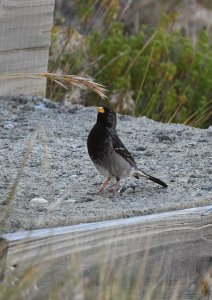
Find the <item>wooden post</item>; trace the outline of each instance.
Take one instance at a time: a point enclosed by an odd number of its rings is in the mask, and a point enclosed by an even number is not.
[[[50,41],[50,33],[53,22],[53,13],[55,0],[2,0],[0,3],[0,76],[17,73],[34,73],[47,72]],[[22,94],[29,95],[39,95],[44,96],[46,91],[46,79],[24,79],[12,79],[0,80],[0,96],[11,95],[18,95]]]
[[[86,280],[91,281],[91,286],[95,289],[96,279],[92,282],[91,274],[95,278],[99,278],[102,265],[106,265],[104,272],[115,278],[118,272],[123,274],[127,283],[140,284],[142,281],[142,287],[139,291],[140,299],[144,299],[147,292],[152,289],[151,282],[157,294],[165,286],[166,296],[150,299],[194,299],[202,285],[206,291],[212,289],[212,241],[212,206],[202,207],[138,217],[70,226],[6,234],[2,236],[9,244],[7,255],[7,267],[14,270],[15,274],[25,274],[34,272],[33,283],[37,282],[39,292],[37,299],[44,299],[41,295],[49,292],[58,285],[66,286],[65,281],[70,287],[71,281],[75,275],[75,284],[79,275],[78,271],[83,270],[83,276],[87,276]],[[178,286],[178,297],[172,298],[173,289]],[[210,299],[203,297],[199,299]],[[125,289],[125,286],[119,287]]]

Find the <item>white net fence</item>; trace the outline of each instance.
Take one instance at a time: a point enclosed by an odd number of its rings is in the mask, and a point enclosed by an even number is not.
[[[38,73],[47,71],[50,40],[50,32],[53,21],[53,13],[55,0],[0,0],[0,74],[1,78],[0,83],[0,95],[10,95],[29,94],[44,95],[46,87],[46,79],[40,79],[35,80],[27,78],[9,79],[9,78],[2,80],[3,77],[11,74],[22,73]]]

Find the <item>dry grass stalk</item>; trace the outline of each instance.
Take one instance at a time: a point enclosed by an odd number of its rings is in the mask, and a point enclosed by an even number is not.
[[[46,78],[58,84],[64,88],[69,90],[71,86],[75,86],[79,87],[83,89],[88,89],[94,92],[100,96],[103,99],[107,98],[106,95],[107,90],[104,86],[98,83],[93,82],[91,79],[73,75],[65,75],[53,73],[18,73],[14,74],[8,74],[2,75],[0,76],[0,80],[10,79],[15,78],[28,78],[37,79]]]
[[[21,176],[24,170],[26,165],[29,160],[31,152],[32,152],[32,148],[35,143],[35,142],[37,135],[38,130],[35,130],[29,138],[27,142],[25,153],[23,157],[23,160],[20,167],[17,172],[14,182],[13,182],[10,190],[6,199],[4,203],[5,204],[3,210],[1,211],[0,218],[0,233],[3,228],[4,228],[5,222],[10,212],[10,209],[15,196],[16,191],[21,179]]]

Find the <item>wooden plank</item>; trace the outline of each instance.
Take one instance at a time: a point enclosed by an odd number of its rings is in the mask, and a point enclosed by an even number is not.
[[[48,63],[48,58],[50,42],[50,32],[53,22],[53,12],[55,0],[27,0],[5,0],[0,2],[0,75],[18,73],[38,73],[47,71]],[[0,96],[7,95],[18,95],[22,94],[31,95],[45,95],[46,87],[46,80],[42,79],[34,80],[35,79],[12,80],[6,79],[8,80],[0,80]]]
[[[45,266],[45,269],[51,270],[50,274],[46,275],[48,284],[42,285],[43,281],[40,282],[39,290],[41,294],[45,291],[52,288],[57,282],[54,274],[58,274],[65,282],[65,273],[67,276],[67,268],[73,271],[73,257],[78,257],[77,266],[79,268],[83,267],[84,271],[88,271],[97,268],[102,264],[100,257],[106,257],[106,264],[109,265],[112,261],[115,266],[120,259],[124,260],[124,268],[128,268],[126,276],[130,276],[129,281],[133,274],[137,274],[144,258],[146,252],[148,253],[145,265],[145,272],[143,276],[144,287],[148,285],[156,268],[160,274],[160,278],[163,278],[162,282],[166,285],[167,297],[161,299],[170,299],[173,288],[180,279],[181,287],[181,299],[192,299],[196,292],[197,288],[207,272],[210,272],[212,260],[212,206],[205,207],[195,208],[178,211],[118,220],[108,221],[32,231],[20,232],[2,235],[9,244],[9,249],[7,255],[7,267],[10,268],[13,266],[17,273],[21,274],[29,267],[33,267]],[[144,295],[145,290],[140,290],[141,295]],[[209,287],[211,283],[207,283]]]
[[[5,272],[6,266],[6,259],[8,248],[8,243],[5,239],[1,238],[0,239],[0,281],[2,280]]]

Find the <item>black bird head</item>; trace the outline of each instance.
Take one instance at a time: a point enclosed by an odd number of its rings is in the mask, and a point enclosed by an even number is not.
[[[97,123],[100,123],[105,126],[111,128],[115,128],[116,126],[117,120],[116,113],[107,107],[105,106],[100,106],[102,107],[98,107]]]

